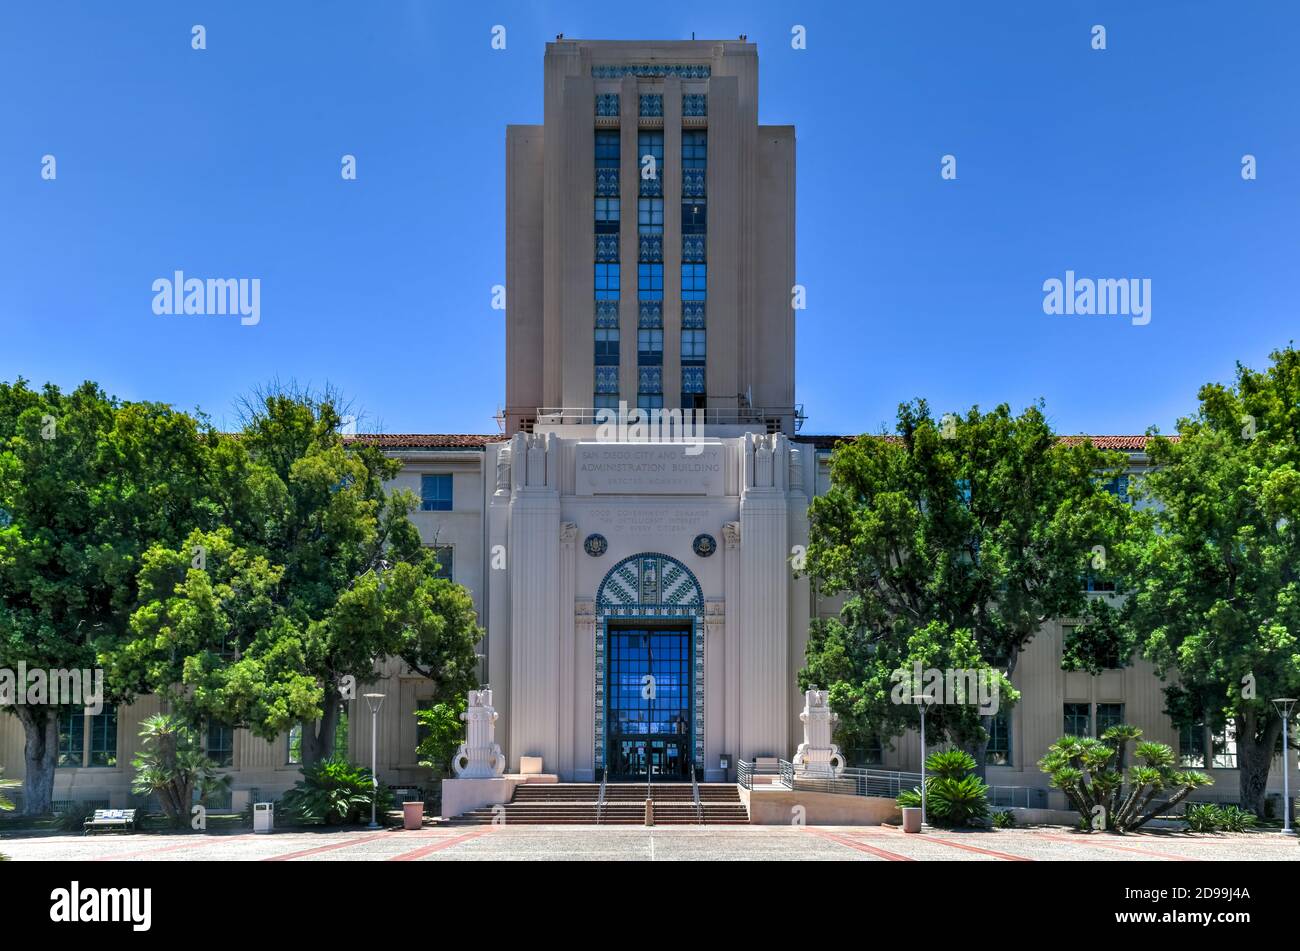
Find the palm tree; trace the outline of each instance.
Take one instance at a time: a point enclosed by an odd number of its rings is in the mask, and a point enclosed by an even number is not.
[[[229,783],[230,777],[218,775],[215,765],[199,746],[194,732],[185,720],[172,714],[156,714],[143,721],[140,734],[144,746],[131,763],[137,772],[132,781],[132,791],[142,794],[156,794],[164,812],[176,827],[183,827],[190,815],[196,791],[201,800]]]
[[[1039,762],[1039,768],[1048,774],[1050,785],[1061,789],[1087,825],[1093,821],[1099,807],[1106,828],[1123,833],[1134,830],[1185,799],[1193,790],[1213,782],[1200,772],[1174,770],[1175,754],[1168,745],[1152,742],[1139,742],[1134,749],[1135,765],[1127,767],[1127,745],[1141,737],[1142,730],[1128,725],[1118,725],[1109,729],[1100,739],[1065,736],[1054,743]],[[1161,792],[1172,792],[1167,801],[1153,803]]]

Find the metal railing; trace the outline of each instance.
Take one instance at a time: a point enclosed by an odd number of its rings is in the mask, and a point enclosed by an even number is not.
[[[693,801],[696,817],[697,824],[703,824],[703,814],[696,767],[692,764],[691,769],[691,774]]]
[[[921,773],[854,767],[847,767],[835,776],[811,774],[786,760],[779,760],[775,771],[756,767],[755,762],[738,761],[738,784],[745,788],[753,789],[755,775],[774,775],[778,784],[788,789],[870,797],[897,798],[901,792],[920,787]],[[991,806],[1005,808],[1048,808],[1048,789],[1038,787],[1003,786],[989,786],[988,801]]]
[[[800,430],[806,418],[802,404],[786,407],[713,407],[699,410],[702,422],[707,425],[725,425],[758,424],[765,427],[768,420],[779,420],[784,417],[793,417],[796,432]],[[535,424],[558,425],[595,425],[598,421],[596,414],[601,411],[593,407],[557,407],[543,406],[536,409]],[[666,423],[669,412],[679,412],[693,423],[696,417],[688,415],[693,411],[683,409],[679,411],[666,409],[658,411]]]
[[[602,775],[597,802],[596,819],[597,824],[601,824],[603,820],[603,812],[606,802],[608,769],[602,770]]]

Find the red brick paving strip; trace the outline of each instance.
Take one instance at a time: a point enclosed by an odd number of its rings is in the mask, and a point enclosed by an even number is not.
[[[810,827],[805,827],[809,831],[819,836],[860,851],[866,852],[890,861],[915,861],[912,858],[862,843],[837,834],[824,831]]]
[[[1035,861],[1027,857],[983,848],[927,834],[917,833],[916,837],[927,841],[939,843],[953,848],[990,856],[1009,861]],[[908,835],[899,830],[899,834]]]
[[[377,832],[369,835],[365,835],[326,845],[272,856],[262,859],[262,861],[285,861],[335,850],[385,837],[391,834],[386,832]]]
[[[478,837],[493,831],[495,827],[489,826],[466,833],[450,837],[442,841],[407,852],[390,857],[387,861],[413,861],[438,851]]]
[[[1179,861],[1201,861],[1191,857],[1120,845],[1109,842],[1097,841],[1081,835],[1075,836],[1064,836],[1038,832],[1031,833],[1031,835],[1048,840],[1080,845],[1104,848],[1138,854],[1150,857],[1156,857]]]
[[[238,841],[257,837],[252,833],[237,835],[215,835],[206,840],[196,841],[189,841],[179,844],[121,853],[98,856],[87,860],[96,862],[107,861],[113,861],[145,855],[159,853],[183,850],[189,848],[202,848],[222,842]]]

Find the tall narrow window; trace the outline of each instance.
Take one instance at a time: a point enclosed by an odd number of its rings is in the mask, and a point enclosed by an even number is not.
[[[116,705],[105,705],[100,713],[89,718],[90,735],[89,766],[94,767],[117,767],[118,718]]]
[[[595,381],[593,405],[596,409],[616,409],[619,401],[618,383],[620,356],[619,304],[621,294],[619,265],[621,220],[620,185],[620,135],[618,130],[597,130],[595,134],[595,258],[593,284],[594,316],[594,373]]]
[[[215,766],[222,768],[233,766],[234,728],[212,719],[208,723],[205,738],[205,753]]]
[[[1008,766],[1013,765],[1010,713],[1007,707],[1003,706],[993,718],[989,727],[989,741],[986,748],[985,761],[987,765]]]
[[[637,159],[639,183],[639,195],[644,196],[663,196],[664,153],[664,137],[662,131],[641,131],[638,136],[638,152]]]
[[[85,728],[85,712],[82,706],[61,709],[58,719],[58,752],[56,762],[57,767],[81,767],[84,762]]]
[[[683,130],[681,142],[682,184],[681,219],[682,248],[681,297],[681,405],[683,409],[705,409],[707,405],[706,372],[707,361],[705,307],[707,292],[707,207],[706,199],[707,132],[703,130]],[[703,108],[704,96],[683,98],[695,101]]]

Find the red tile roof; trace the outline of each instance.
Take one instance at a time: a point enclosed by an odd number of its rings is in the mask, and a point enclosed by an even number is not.
[[[1060,441],[1068,445],[1076,445],[1089,438],[1099,449],[1139,452],[1145,451],[1150,437],[1143,435],[1068,435],[1060,437]],[[797,443],[810,443],[820,450],[831,450],[839,441],[850,441],[858,437],[851,435],[799,435],[793,438]],[[1175,434],[1169,437],[1172,441],[1176,441],[1179,437]],[[887,439],[898,438],[892,434],[886,434]]]
[[[505,441],[508,437],[498,434],[361,434],[344,438],[349,442],[372,443],[384,449],[482,449],[488,443]],[[1089,438],[1098,448],[1136,452],[1145,451],[1150,436],[1142,435],[1069,435],[1059,437],[1064,444],[1074,445]],[[815,434],[794,436],[794,441],[803,444],[810,444],[821,450],[831,450],[837,442],[858,438],[854,435]],[[1179,436],[1173,435],[1169,439],[1178,440]],[[886,438],[897,438],[889,433]]]

